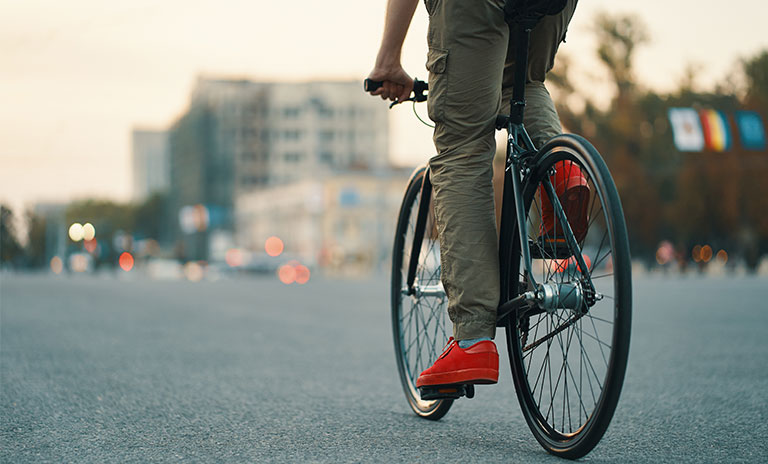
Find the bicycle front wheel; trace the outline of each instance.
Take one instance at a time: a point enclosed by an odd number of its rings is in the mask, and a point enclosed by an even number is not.
[[[508,320],[506,328],[507,342],[517,395],[525,418],[536,439],[550,453],[571,459],[582,457],[594,448],[606,431],[616,407],[624,379],[628,356],[631,322],[631,266],[627,232],[619,197],[607,167],[598,152],[583,137],[564,135],[552,139],[538,153],[530,173],[524,181],[522,194],[525,211],[528,240],[532,258],[532,273],[536,283],[554,289],[570,289],[582,293],[583,304],[565,303],[569,296],[561,294],[546,308],[537,309],[516,320]],[[583,174],[589,191],[583,190],[583,181],[579,179],[581,200],[576,208],[560,208],[568,218],[569,227],[565,227],[548,208],[558,208],[557,203],[550,200],[546,183],[553,182],[557,170],[570,170],[559,175],[567,179],[577,166]],[[527,290],[528,282],[518,247],[513,247],[509,296]],[[578,249],[564,237],[570,227]],[[564,193],[559,203],[568,204]],[[581,272],[584,264],[589,272]]]
[[[431,201],[427,214],[424,230],[417,233],[416,226],[426,168],[421,168],[411,177],[400,211],[393,250],[391,289],[391,312],[394,344],[399,375],[406,398],[412,410],[419,416],[436,421],[444,416],[452,405],[453,400],[447,399],[427,401],[422,400],[415,384],[420,373],[432,365],[440,354],[452,331],[452,327],[447,314],[447,298],[440,279],[440,250]],[[418,236],[422,237],[413,287],[408,289],[407,278],[414,238]]]

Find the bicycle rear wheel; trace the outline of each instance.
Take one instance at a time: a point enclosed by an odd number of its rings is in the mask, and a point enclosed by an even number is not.
[[[448,399],[423,401],[415,384],[420,372],[431,366],[440,354],[452,331],[452,327],[446,310],[447,300],[440,279],[440,250],[431,203],[422,240],[414,284],[415,293],[408,294],[407,275],[414,238],[423,182],[426,170],[422,168],[411,177],[400,211],[393,250],[391,289],[391,310],[393,334],[398,370],[404,392],[410,406],[417,415],[432,420],[437,420],[444,416],[452,405],[453,400]]]
[[[528,239],[533,258],[533,275],[538,284],[578,289],[584,292],[580,309],[569,309],[558,299],[549,310],[538,309],[516,320],[509,319],[506,326],[507,342],[517,395],[525,418],[536,439],[550,453],[571,459],[582,457],[594,448],[606,431],[615,410],[625,375],[630,339],[631,317],[631,266],[627,232],[619,197],[607,167],[598,152],[583,138],[571,134],[553,138],[538,153],[531,172],[522,186]],[[589,189],[586,220],[572,217],[568,222],[572,226],[579,221],[586,226],[586,233],[574,233],[590,276],[586,279],[576,258],[576,251],[563,239],[565,227],[543,227],[542,222],[544,183],[549,182],[555,169],[570,169],[577,164],[586,178]],[[512,271],[507,295],[515,295],[528,289],[518,246],[512,246]],[[592,282],[596,293],[592,295],[587,280]]]

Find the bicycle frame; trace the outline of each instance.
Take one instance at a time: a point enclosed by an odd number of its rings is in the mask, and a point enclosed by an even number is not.
[[[522,191],[523,182],[530,171],[528,164],[537,155],[537,149],[525,129],[523,122],[525,106],[525,88],[530,32],[538,20],[534,18],[517,19],[514,82],[509,116],[498,116],[495,128],[508,130],[501,214],[499,250],[500,278],[502,293],[508,287],[513,272],[509,257],[513,258],[512,241],[502,240],[517,233],[528,290],[516,295],[500,294],[500,304],[497,309],[497,325],[503,325],[511,314],[516,319],[540,308],[528,303],[542,299],[542,288],[534,278],[532,258],[528,241]],[[424,236],[432,191],[429,167],[425,171],[407,275],[407,295],[419,297],[423,292],[414,286],[421,246]],[[553,186],[548,177],[542,183],[559,222],[564,225],[564,235],[572,250],[576,250],[575,257],[586,283],[594,291],[588,269]],[[525,305],[530,307],[520,314],[518,310]]]

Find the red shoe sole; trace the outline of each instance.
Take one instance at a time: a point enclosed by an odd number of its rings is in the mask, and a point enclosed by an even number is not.
[[[433,374],[426,374],[419,376],[416,383],[416,387],[445,385],[466,384],[494,384],[498,382],[498,370],[490,368],[469,368],[445,373]]]

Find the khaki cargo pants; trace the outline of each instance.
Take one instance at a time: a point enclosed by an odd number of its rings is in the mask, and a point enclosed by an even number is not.
[[[428,109],[430,118],[435,122],[434,141],[438,153],[430,161],[436,217],[441,248],[442,280],[449,298],[448,311],[454,326],[454,337],[458,340],[494,336],[499,295],[499,274],[492,163],[495,152],[495,119],[498,113],[508,113],[513,79],[514,47],[503,13],[504,0],[424,0],[429,14],[428,45],[429,94]],[[556,52],[575,9],[577,0],[569,0],[565,10],[558,15],[545,17],[532,31],[526,90],[527,105],[524,123],[537,147],[562,130],[551,98],[544,85],[545,75],[552,68]]]

